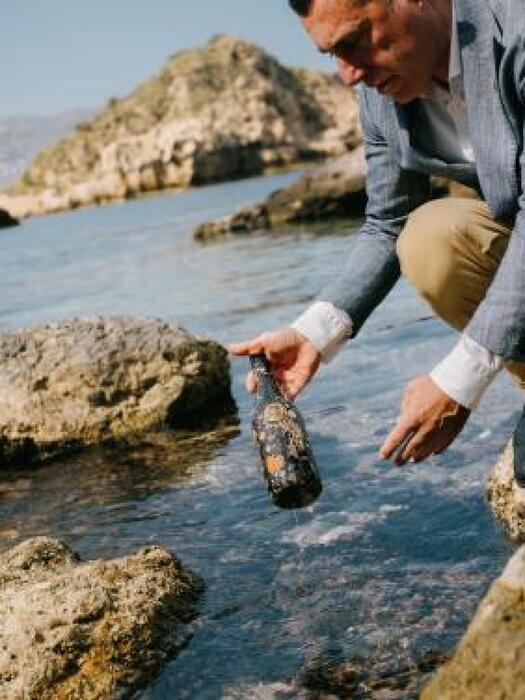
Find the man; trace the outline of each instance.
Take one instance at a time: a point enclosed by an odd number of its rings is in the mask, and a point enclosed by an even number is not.
[[[319,294],[318,301],[288,328],[262,334],[257,338],[230,347],[238,355],[265,352],[272,364],[274,375],[293,399],[315,373],[321,361],[329,358],[347,338],[354,337],[374,308],[383,300],[402,272],[441,318],[463,333],[456,347],[429,375],[416,378],[407,386],[397,423],[380,449],[382,458],[394,458],[398,465],[442,452],[460,432],[485,389],[503,366],[520,381],[525,380],[525,215],[523,133],[525,109],[525,12],[521,0],[288,0],[319,51],[334,55],[340,76],[348,86],[358,86],[368,168],[366,221],[354,242],[343,272]],[[448,199],[430,201],[429,175],[452,178],[478,191],[480,199]],[[515,433],[515,475],[525,487],[525,450],[522,446],[525,424],[523,416]],[[248,377],[248,390],[253,390],[253,378]]]

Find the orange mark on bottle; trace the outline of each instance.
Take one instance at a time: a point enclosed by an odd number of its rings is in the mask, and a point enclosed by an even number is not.
[[[281,470],[284,466],[284,460],[282,456],[268,456],[266,459],[266,466],[269,473],[273,474]]]

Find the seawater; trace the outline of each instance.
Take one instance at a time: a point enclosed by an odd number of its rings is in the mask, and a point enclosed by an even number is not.
[[[242,389],[246,360],[233,361],[233,388],[241,420],[240,430],[175,441],[168,435],[152,437],[125,450],[93,450],[36,468],[5,472],[0,477],[0,548],[5,549],[27,537],[46,534],[64,539],[85,558],[119,556],[151,543],[166,546],[203,577],[207,589],[180,653],[137,698],[287,698],[334,690],[330,669],[351,661],[354,697],[376,697],[371,675],[394,679],[389,697],[412,697],[401,678],[430,653],[448,653],[460,637],[479,600],[510,554],[510,547],[484,502],[484,479],[513,429],[521,399],[506,376],[499,377],[455,444],[442,456],[400,469],[378,460],[377,450],[394,421],[404,385],[411,377],[429,370],[452,346],[457,338],[424,307],[404,282],[400,283],[358,336],[320,374],[299,399],[325,486],[316,506],[294,514],[276,509],[267,498],[250,433],[251,400]],[[297,176],[289,174],[206,187],[181,194],[168,193],[125,203],[32,219],[0,233],[0,331],[73,316],[125,313],[161,317],[225,343],[288,323],[304,308],[342,262],[359,222],[305,226],[236,237],[205,246],[194,242],[190,233],[196,224],[258,199]]]

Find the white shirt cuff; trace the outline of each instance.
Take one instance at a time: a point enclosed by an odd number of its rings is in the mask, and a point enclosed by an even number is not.
[[[350,318],[346,312],[336,307],[329,302],[315,302],[297,319],[290,325],[308,339],[316,348],[321,353],[323,361],[327,362],[333,359],[344,343],[351,336],[353,326]]]
[[[487,388],[503,366],[503,359],[480,345],[466,335],[463,335],[451,352],[431,371],[430,376],[440,389],[457,402],[469,409],[475,408]]]

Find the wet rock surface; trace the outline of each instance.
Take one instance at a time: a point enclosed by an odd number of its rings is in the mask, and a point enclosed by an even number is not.
[[[161,425],[193,429],[211,427],[220,417],[233,414],[234,406],[230,391],[229,363],[225,349],[213,341],[193,336],[180,327],[154,319],[123,317],[93,317],[41,326],[0,336],[0,464],[26,463],[63,453],[80,446],[121,439]]]
[[[179,188],[259,174],[270,168],[289,166],[294,163],[339,155],[355,147],[361,140],[355,95],[334,75],[306,69],[287,68],[257,46],[234,37],[216,36],[201,48],[176,53],[159,72],[123,99],[112,99],[98,116],[77,126],[73,134],[39,154],[20,179],[0,194],[0,205],[19,217],[101,203],[166,188]]]
[[[182,624],[194,616],[196,602],[203,586],[199,578],[184,569],[175,557],[159,547],[149,547],[129,556],[110,561],[92,561],[85,563],[61,541],[37,536],[0,555],[0,696],[10,700],[40,700],[68,698],[128,698],[132,690],[150,680],[162,664],[171,658],[186,640]]]
[[[450,662],[443,666],[422,693],[422,700],[485,700],[489,698],[522,698],[525,686],[525,547],[522,546],[509,561],[502,574],[492,585],[479,607],[465,635],[458,646]]]
[[[486,491],[489,504],[493,512],[504,528],[510,538],[515,541],[520,543],[525,541],[525,488],[520,488],[514,479],[513,468],[513,453],[512,440],[510,440],[503,453],[491,472],[487,481]]]
[[[301,696],[309,700],[333,700],[337,698],[369,698],[373,700],[383,700],[404,698],[404,700],[416,700],[421,688],[438,666],[444,663],[447,658],[442,652],[427,652],[411,664],[402,667],[385,664],[374,664],[367,659],[355,658],[339,664],[324,663],[321,659],[302,670],[295,682],[296,690],[301,689]]]
[[[218,220],[201,224],[194,232],[194,238],[200,241],[208,241],[230,234],[244,233],[262,229],[270,229],[278,225],[298,223],[330,218],[340,218],[363,215],[366,204],[365,183],[366,170],[363,147],[359,147],[352,152],[339,157],[305,174],[296,182],[271,194],[264,202],[245,207],[234,214]]]

